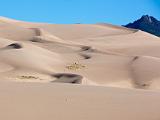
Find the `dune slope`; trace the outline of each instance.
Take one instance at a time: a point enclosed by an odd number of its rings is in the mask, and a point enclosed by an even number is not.
[[[2,83],[0,86],[0,103],[1,105],[0,110],[1,112],[0,119],[11,120],[9,119],[16,120],[22,120],[20,119],[26,120],[30,119],[31,120],[54,120],[52,119],[61,120],[68,120],[72,119],[83,120],[81,119],[90,120],[95,120],[99,119],[106,120],[106,119],[115,120],[119,119],[120,120],[157,120],[160,118],[159,114],[160,106],[159,99],[160,101],[160,93],[158,92],[144,91],[115,88],[105,87],[100,87],[72,85],[56,84],[52,84],[24,83],[26,84],[18,83]]]

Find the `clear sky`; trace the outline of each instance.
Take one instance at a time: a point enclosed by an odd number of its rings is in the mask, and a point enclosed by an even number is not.
[[[122,25],[135,20],[145,14],[148,14],[160,19],[160,0],[0,0],[0,15],[3,16],[12,18],[20,20],[39,22],[60,23],[68,24],[69,23],[90,23],[105,22],[120,25]]]

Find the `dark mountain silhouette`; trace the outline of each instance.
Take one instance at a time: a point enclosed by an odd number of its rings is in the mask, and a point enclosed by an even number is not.
[[[155,18],[151,16],[147,15],[143,15],[141,18],[132,23],[130,23],[126,25],[125,26],[125,27],[137,29],[150,33],[160,37],[160,21],[159,21]]]

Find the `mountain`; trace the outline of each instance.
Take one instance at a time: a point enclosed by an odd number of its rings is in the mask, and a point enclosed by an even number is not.
[[[139,29],[146,32],[153,34],[160,37],[160,21],[153,17],[148,15],[143,15],[141,18],[132,23],[130,23],[124,26],[130,28]]]

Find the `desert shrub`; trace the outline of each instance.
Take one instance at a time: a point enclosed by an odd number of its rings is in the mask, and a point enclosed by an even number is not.
[[[75,63],[77,62],[74,63],[65,67],[68,69],[71,70],[78,70],[86,67],[86,66],[79,63]]]
[[[24,76],[18,76],[18,78],[23,79],[40,79],[38,77],[32,76],[28,76],[22,75]]]

